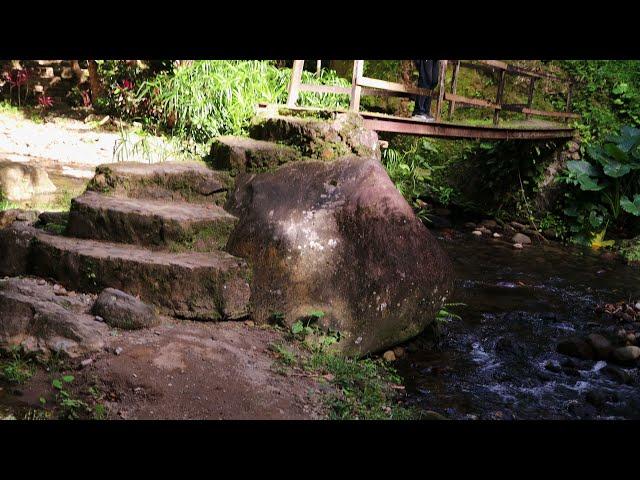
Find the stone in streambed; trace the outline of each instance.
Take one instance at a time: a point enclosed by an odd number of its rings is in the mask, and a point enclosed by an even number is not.
[[[516,233],[511,239],[514,244],[519,244],[524,245],[531,244],[532,242],[529,236],[526,235],[521,233]]]
[[[558,353],[572,357],[583,359],[591,360],[595,357],[595,352],[590,344],[581,338],[574,337],[574,338],[565,339],[558,344],[557,349]]]
[[[640,347],[634,346],[626,346],[615,349],[612,354],[612,359],[617,363],[624,365],[629,365],[635,363],[640,357]]]
[[[134,297],[123,292],[112,288],[106,288],[98,297],[92,309],[92,314],[102,317],[107,324],[113,327],[129,330],[133,330],[147,328],[158,325],[160,322],[158,315],[153,308]]]
[[[606,360],[609,356],[611,354],[612,348],[611,342],[600,334],[593,333],[588,335],[587,342],[592,346],[595,353],[596,358],[600,360]]]
[[[392,362],[396,360],[396,358],[395,353],[391,350],[387,351],[383,354],[383,359],[388,362]]]

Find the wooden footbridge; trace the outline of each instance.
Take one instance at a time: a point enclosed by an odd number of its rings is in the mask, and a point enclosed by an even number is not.
[[[445,138],[459,138],[501,140],[538,140],[572,138],[575,130],[569,126],[569,121],[581,117],[571,112],[572,80],[542,72],[533,71],[495,60],[464,61],[460,60],[440,60],[439,85],[433,91],[364,76],[364,60],[354,60],[351,87],[305,84],[301,82],[304,60],[294,60],[286,107],[298,110],[318,110],[297,106],[300,91],[349,95],[350,101],[349,111],[357,112],[364,118],[365,126],[376,131]],[[418,95],[431,96],[435,101],[434,122],[369,112],[360,110],[360,100],[363,95],[411,97]],[[497,91],[493,101],[457,95],[458,76],[461,68],[474,69],[497,77]],[[565,86],[566,111],[546,111],[533,108],[533,101],[536,86],[542,80]],[[474,125],[453,121],[457,105],[493,110],[493,123],[488,125]],[[507,75],[529,78],[527,103],[509,104],[504,102]],[[524,114],[524,121],[500,123],[501,112],[513,112]],[[444,103],[448,101],[448,113],[446,121],[442,114]],[[531,117],[547,117],[555,121],[536,121]],[[450,72],[450,92],[446,91],[448,69]]]

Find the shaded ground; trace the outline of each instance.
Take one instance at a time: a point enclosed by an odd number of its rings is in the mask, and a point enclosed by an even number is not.
[[[59,371],[39,369],[30,380],[19,386],[1,385],[0,403],[7,405],[17,418],[32,415],[34,410],[41,411],[41,396],[46,400],[45,409],[56,409],[54,418],[62,413],[52,380],[73,374],[74,380],[65,386],[72,398],[86,402],[89,406],[102,405],[107,419],[322,419],[326,413],[321,403],[322,395],[329,387],[310,376],[288,374],[275,367],[275,359],[269,348],[270,344],[281,340],[281,333],[237,322],[212,323],[178,322],[168,320],[154,329],[131,332],[113,330],[105,350],[85,359],[86,367],[80,360]],[[88,415],[79,407],[78,412],[82,418]]]

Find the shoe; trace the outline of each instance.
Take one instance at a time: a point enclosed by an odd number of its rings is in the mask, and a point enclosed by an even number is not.
[[[423,114],[416,114],[412,116],[412,119],[419,120],[426,122],[434,122],[435,120],[435,118],[429,115]]]

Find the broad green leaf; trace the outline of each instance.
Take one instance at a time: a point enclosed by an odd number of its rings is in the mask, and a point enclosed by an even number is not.
[[[67,375],[62,377],[62,380],[67,383],[71,383],[74,379],[75,377],[72,375]]]
[[[590,163],[586,161],[582,160],[577,161],[573,160],[566,163],[567,167],[570,172],[577,175],[581,174],[586,175],[593,177],[598,177],[599,173],[597,169]]]
[[[623,196],[620,201],[620,205],[622,209],[626,212],[631,214],[635,216],[640,216],[640,194],[635,194],[632,202],[627,196]]]
[[[613,178],[618,178],[623,176],[627,174],[631,171],[631,165],[613,160],[610,160],[603,168],[605,174]]]
[[[60,391],[63,387],[61,380],[58,379],[54,379],[52,382],[52,386]]]
[[[623,162],[623,163],[628,161],[628,157],[625,151],[622,150],[617,144],[609,143],[603,147],[606,154],[612,158],[619,162]]]
[[[580,175],[576,177],[576,178],[579,183],[582,190],[587,191],[597,191],[602,190],[606,186],[603,184],[598,184],[597,179],[594,179],[586,175]]]

